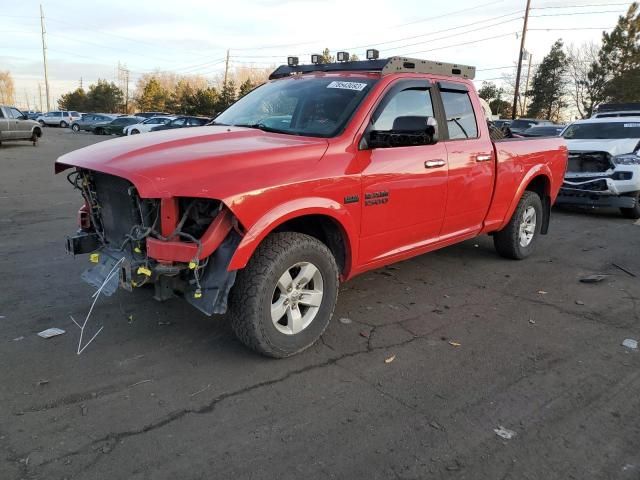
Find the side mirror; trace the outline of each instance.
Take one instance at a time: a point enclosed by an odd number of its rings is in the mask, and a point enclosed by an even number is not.
[[[381,130],[369,130],[363,137],[359,145],[359,149],[387,148],[432,145],[438,143],[438,126],[435,118],[426,116],[402,116],[396,118],[393,123],[391,130],[379,131]]]

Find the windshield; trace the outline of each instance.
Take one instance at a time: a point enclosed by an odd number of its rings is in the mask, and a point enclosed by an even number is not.
[[[510,125],[509,125],[511,129],[527,129],[532,127],[536,125],[536,122],[523,120],[516,120],[512,121]]]
[[[611,139],[640,138],[640,122],[624,122],[601,123],[587,123],[570,125],[565,131],[563,135],[564,139]]]
[[[335,136],[342,130],[357,107],[375,82],[375,79],[350,77],[346,80],[335,80],[335,78],[297,77],[268,83],[254,90],[229,108],[216,118],[213,124],[252,127],[275,132],[299,135],[326,137]]]

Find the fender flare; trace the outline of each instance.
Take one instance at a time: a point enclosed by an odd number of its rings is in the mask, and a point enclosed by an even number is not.
[[[228,266],[228,272],[244,268],[257,248],[267,235],[279,226],[289,220],[308,215],[321,215],[332,218],[338,225],[343,233],[346,251],[346,263],[343,275],[347,277],[357,253],[356,224],[351,213],[342,205],[336,201],[328,198],[318,197],[309,197],[292,200],[279,205],[267,212],[250,226],[236,250]]]
[[[536,177],[543,176],[548,180],[550,186],[553,185],[553,176],[549,166],[546,164],[539,164],[529,170],[523,178],[509,207],[506,213],[501,226],[498,230],[503,229],[511,219],[516,209],[519,202],[528,186]],[[544,207],[544,199],[541,199],[543,203]]]

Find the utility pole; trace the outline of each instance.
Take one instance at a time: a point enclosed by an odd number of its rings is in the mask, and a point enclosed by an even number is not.
[[[42,91],[42,87],[41,83],[38,83],[39,99],[39,111],[42,112],[43,112],[43,104]]]
[[[130,73],[128,69],[126,69],[125,72],[125,113],[129,114],[128,113],[128,109],[129,93],[129,73]]]
[[[517,108],[519,96],[519,86],[521,75],[523,57],[527,27],[531,0],[527,0],[524,20],[523,24],[523,28],[519,53],[519,58],[516,76],[516,80],[514,96],[512,114],[512,119],[516,119]]]
[[[43,55],[44,69],[45,82],[47,111],[50,111],[49,87],[47,65],[47,60],[46,51],[47,49],[45,39],[45,35],[46,31],[44,21],[44,15],[42,5],[40,5],[41,30]]]
[[[227,51],[225,64],[224,83],[223,85],[226,87],[227,83],[228,74],[229,60],[230,50],[228,49]]]
[[[525,87],[525,91],[523,103],[522,108],[521,115],[525,115],[526,110],[526,106],[528,98],[527,94],[528,90],[531,70],[532,59],[532,55],[529,51],[528,54],[528,62],[529,60],[528,66],[526,82]]]
[[[83,78],[81,75],[80,80],[80,87],[82,90],[83,86]]]

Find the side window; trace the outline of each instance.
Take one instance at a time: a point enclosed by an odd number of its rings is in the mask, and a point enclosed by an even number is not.
[[[186,118],[180,118],[182,119],[177,119],[172,122],[172,125],[184,125],[186,121]]]
[[[10,108],[10,112],[9,113],[10,117],[15,118],[13,119],[18,119],[22,117],[22,113],[18,110],[15,108]]]
[[[4,118],[4,112],[2,107],[0,107],[0,118]]]
[[[457,139],[478,138],[478,133],[476,119],[468,92],[454,91],[442,91],[441,94],[448,126],[449,134],[449,139]]]
[[[430,92],[430,89],[412,89],[402,90],[394,94],[389,101],[383,100],[382,109],[374,113],[372,129],[378,131],[389,131],[394,129],[394,125],[398,117],[411,116],[434,117],[433,108]]]

